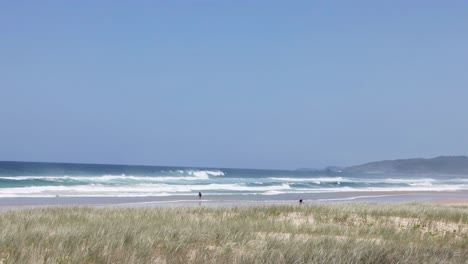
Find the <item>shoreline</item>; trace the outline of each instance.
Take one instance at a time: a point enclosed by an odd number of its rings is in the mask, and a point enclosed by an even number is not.
[[[298,204],[298,199],[304,199],[304,205],[315,205],[345,203],[393,203],[416,202],[429,202],[437,204],[456,205],[468,205],[468,191],[441,191],[439,192],[352,192],[328,193],[282,194],[269,196],[247,195],[232,195],[206,196],[201,200],[194,196],[176,196],[154,197],[46,197],[28,198],[24,197],[12,198],[0,198],[0,211],[15,209],[27,209],[57,207],[68,207],[72,206],[93,207],[99,208],[106,207],[194,207],[198,206],[217,207],[230,207],[264,205],[293,205]]]

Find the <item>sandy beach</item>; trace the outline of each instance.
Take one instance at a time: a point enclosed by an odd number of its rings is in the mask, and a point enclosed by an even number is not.
[[[311,194],[287,194],[267,196],[249,195],[230,195],[204,196],[201,200],[194,196],[141,197],[62,197],[10,198],[0,198],[0,210],[28,208],[54,207],[73,206],[106,207],[188,207],[207,206],[211,207],[226,206],[230,207],[235,206],[278,205],[293,205],[297,204],[299,199],[303,199],[305,205],[315,205],[345,203],[391,203],[414,202],[432,202],[438,204],[449,204],[468,205],[468,191],[454,191],[451,192],[350,192]]]
[[[452,205],[463,205],[468,206],[468,198],[454,198],[452,199],[437,200],[433,202],[437,204]]]

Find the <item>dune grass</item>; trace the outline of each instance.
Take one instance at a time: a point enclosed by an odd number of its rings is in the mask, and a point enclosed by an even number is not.
[[[411,203],[407,204],[347,204],[312,206],[275,206],[224,208],[88,208],[66,208],[21,210],[0,212],[0,263],[468,263],[468,207]]]

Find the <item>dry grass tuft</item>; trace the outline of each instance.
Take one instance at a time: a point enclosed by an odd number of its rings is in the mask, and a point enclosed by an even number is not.
[[[0,212],[0,263],[216,263],[465,263],[468,258],[468,207],[410,203],[412,204],[351,204],[312,206],[279,206],[220,208],[107,208],[101,209],[79,208],[38,209]]]

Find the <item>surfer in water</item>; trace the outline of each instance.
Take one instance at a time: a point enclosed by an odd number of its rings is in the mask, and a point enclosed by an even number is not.
[[[199,192],[198,197],[201,201],[202,198],[202,196],[201,192]]]

